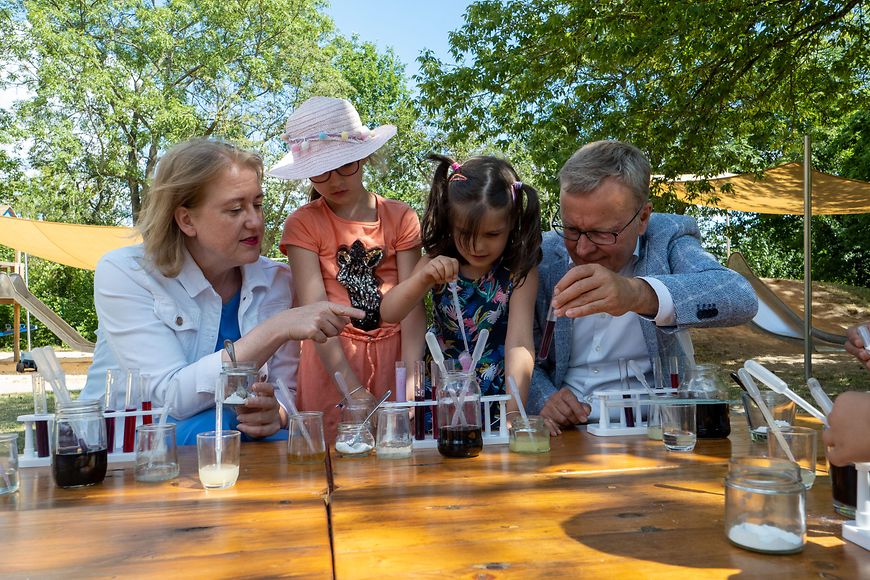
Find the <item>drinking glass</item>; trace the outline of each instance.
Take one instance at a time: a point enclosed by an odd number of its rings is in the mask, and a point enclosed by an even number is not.
[[[806,489],[811,489],[815,479],[815,472],[817,457],[817,431],[811,428],[792,426],[781,429],[783,437],[800,469],[801,481]],[[772,436],[767,438],[769,457],[782,458],[788,459],[787,455],[776,438]]]
[[[0,495],[11,494],[18,490],[19,486],[18,461],[17,433],[10,433],[8,434],[0,434]]]
[[[768,407],[775,422],[781,428],[786,428],[792,425],[795,419],[796,407],[795,403],[785,395],[768,390],[760,391],[762,399]],[[750,430],[751,440],[756,441],[763,441],[767,439],[768,425],[758,406],[748,393],[744,392],[741,395]]]
[[[220,489],[232,487],[236,482],[239,475],[241,432],[233,430],[225,430],[218,433],[211,431],[197,434],[198,471],[200,480],[205,489]]]
[[[323,412],[303,412],[289,416],[288,431],[288,462],[296,464],[319,464],[325,462],[326,452],[323,424]]]
[[[178,476],[179,470],[177,454],[175,425],[170,423],[161,425],[152,423],[138,426],[137,433],[135,469],[135,480],[145,482],[160,482],[170,480]]]
[[[378,458],[387,459],[403,459],[411,456],[413,447],[408,409],[404,407],[386,407],[378,410],[377,439],[376,451]]]
[[[509,430],[509,450],[516,453],[526,453],[530,454],[545,453],[550,452],[550,437],[549,430],[541,416],[531,415],[525,419],[516,416],[513,420]]]
[[[685,452],[692,451],[695,447],[697,435],[696,426],[696,406],[692,404],[665,404],[661,406],[663,440],[665,447],[670,451],[678,451]]]

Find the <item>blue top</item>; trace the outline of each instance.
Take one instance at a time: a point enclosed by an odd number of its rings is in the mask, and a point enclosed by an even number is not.
[[[215,352],[222,350],[225,340],[229,339],[234,342],[241,338],[241,333],[239,325],[238,314],[241,296],[241,287],[231,298],[230,300],[222,305],[217,341],[215,348]]]

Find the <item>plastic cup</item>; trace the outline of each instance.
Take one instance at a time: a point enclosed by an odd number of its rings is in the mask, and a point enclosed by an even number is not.
[[[197,450],[200,481],[205,489],[222,489],[231,487],[236,483],[239,473],[241,432],[233,430],[224,430],[217,436],[215,431],[211,431],[197,434]],[[218,442],[220,442],[220,455],[218,456]]]
[[[789,427],[794,423],[796,408],[795,403],[785,395],[767,390],[759,391],[762,398],[769,409],[774,420],[781,429]],[[767,439],[768,425],[758,406],[748,393],[744,392],[741,395],[749,426],[752,441],[763,441]]]
[[[0,434],[0,495],[10,494],[16,492],[19,487],[17,434],[12,433],[10,434]]]
[[[800,468],[801,481],[806,489],[811,489],[815,479],[815,473],[817,458],[817,447],[818,435],[816,429],[795,426],[781,429],[782,435]],[[784,458],[789,459],[775,436],[767,438],[769,457]]]
[[[413,445],[408,408],[402,407],[385,407],[378,410],[379,419],[377,424],[376,451],[378,458],[385,459],[403,459],[412,456]]]
[[[177,457],[175,424],[152,424],[138,425],[137,432],[136,457],[135,464],[135,480],[142,482],[160,482],[170,480],[178,476],[179,468]]]
[[[288,462],[295,464],[320,464],[325,461],[326,453],[323,424],[323,412],[302,412],[289,417],[288,430]]]
[[[660,404],[661,409],[663,441],[665,446],[669,451],[688,452],[693,450],[697,441],[696,420],[696,406],[692,404]]]

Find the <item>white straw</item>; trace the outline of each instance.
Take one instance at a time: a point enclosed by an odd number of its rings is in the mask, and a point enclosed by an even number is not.
[[[827,419],[824,414],[814,407],[800,396],[792,391],[784,381],[762,365],[753,359],[749,359],[744,364],[744,368],[753,376],[757,378],[764,383],[772,390],[778,393],[786,395],[790,399],[820,421],[827,427]]]
[[[760,394],[758,387],[755,383],[747,369],[743,368],[737,372],[740,378],[746,388],[748,393],[756,403],[769,427],[769,431],[773,433],[777,441],[790,461],[797,463],[775,420]]]
[[[295,405],[288,387],[280,379],[276,379],[275,383],[287,402],[289,414],[295,417],[301,415]],[[299,420],[299,426],[302,434],[312,454],[316,452],[312,438],[303,421]],[[340,376],[340,372],[335,374]],[[288,428],[289,426],[289,419],[288,421]]]
[[[465,351],[467,354],[469,351],[469,347],[464,325],[464,317],[458,295],[457,283],[455,281],[447,283],[452,294],[453,305],[455,312],[455,317],[460,330],[464,345]]]
[[[813,377],[809,377],[807,384],[811,394],[816,402],[821,408],[822,412],[827,416],[832,411],[833,403],[821,386],[818,380]]]
[[[535,439],[532,431],[524,405],[517,386],[513,376],[508,376],[508,385],[510,393],[516,400],[519,412],[525,424],[528,428],[527,433],[530,439]]]
[[[489,329],[484,329],[479,333],[472,357],[471,365],[468,371],[472,376],[476,373],[476,368],[488,341],[489,333]],[[462,425],[467,425],[467,419],[465,416],[464,404],[471,378],[469,380],[464,382],[458,397],[457,412],[454,416],[451,426],[455,426],[461,421]]]

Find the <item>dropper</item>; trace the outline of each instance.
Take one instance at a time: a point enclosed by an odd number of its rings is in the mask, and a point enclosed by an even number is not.
[[[857,328],[857,332],[861,338],[864,345],[864,349],[870,352],[870,329],[865,325],[859,325]]]
[[[761,396],[758,388],[747,369],[743,368],[738,370],[738,375],[750,396],[755,402],[762,414],[769,427],[769,431],[773,433],[777,441],[791,462],[797,463],[793,454],[775,421],[769,409]]]
[[[472,356],[471,367],[467,370],[472,376],[476,372],[476,368],[488,341],[489,333],[489,329],[482,329],[479,334]],[[468,388],[471,378],[463,383],[463,386],[459,393],[457,407],[457,412],[454,416],[451,426],[456,426],[461,419],[462,424],[466,426],[467,422],[464,410],[465,397],[467,396]]]
[[[829,415],[833,408],[833,403],[825,392],[816,378],[810,377],[807,382],[810,392],[814,399],[821,408],[822,411],[826,416]]]
[[[513,376],[508,376],[508,384],[510,392],[516,401],[520,415],[526,425],[530,427],[528,416],[517,386]],[[530,439],[534,439],[534,438],[531,428],[527,432]]]
[[[655,393],[646,380],[643,372],[637,363],[633,360],[628,360],[628,366],[632,372],[650,396],[655,396]]]
[[[299,416],[299,412],[294,403],[289,389],[281,379],[276,379],[275,384],[286,400],[288,406],[287,410],[290,415],[294,417]],[[309,432],[304,423],[300,420],[299,424],[300,430],[312,454],[316,452],[313,441]]]
[[[465,363],[469,362],[469,347],[467,337],[464,326],[464,317],[458,294],[457,281],[450,281],[448,286],[452,294],[452,299],[455,312],[455,317],[460,330],[464,345],[464,350],[459,360],[463,366],[463,370],[467,370],[465,367]]]
[[[827,419],[823,413],[818,410],[797,394],[792,391],[785,382],[772,372],[753,359],[749,359],[744,364],[745,369],[753,376],[757,378],[765,384],[772,390],[778,393],[785,395],[817,419],[827,426]]]

